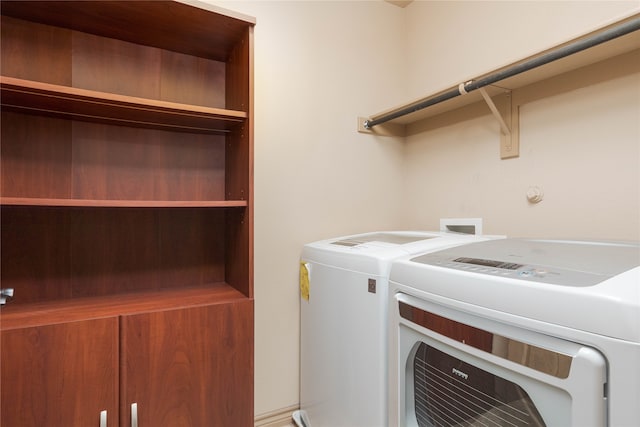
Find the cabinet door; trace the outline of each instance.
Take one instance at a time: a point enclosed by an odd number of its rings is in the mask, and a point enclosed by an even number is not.
[[[1,333],[1,391],[0,424],[4,427],[41,427],[100,426],[100,411],[107,411],[108,426],[118,426],[118,317],[8,330]]]
[[[131,427],[131,405],[136,403],[139,426],[206,427],[253,426],[253,301],[248,299],[230,303],[124,316],[121,323],[121,427]]]

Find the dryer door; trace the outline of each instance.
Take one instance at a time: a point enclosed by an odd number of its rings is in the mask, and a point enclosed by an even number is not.
[[[467,363],[421,341],[413,358],[413,390],[416,421],[419,426],[452,425],[462,425],[481,426],[494,425],[517,426],[546,426],[545,422],[527,392],[516,383],[505,379],[493,373],[483,370],[472,364]]]
[[[444,426],[606,426],[606,362],[602,354],[592,348],[465,313],[404,294],[396,294],[395,299],[398,312],[399,353],[399,384],[402,425],[426,427]]]

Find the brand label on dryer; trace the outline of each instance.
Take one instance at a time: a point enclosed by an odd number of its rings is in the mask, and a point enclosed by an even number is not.
[[[455,368],[453,368],[452,371],[453,374],[458,376],[466,380],[468,379],[468,374],[465,373]]]
[[[368,292],[372,293],[376,293],[376,280],[374,279],[368,279]]]

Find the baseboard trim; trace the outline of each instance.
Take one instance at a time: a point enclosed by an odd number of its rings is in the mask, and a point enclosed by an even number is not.
[[[254,422],[254,427],[288,427],[294,425],[293,423],[292,416],[293,412],[299,409],[299,405],[293,405],[291,406],[272,411],[256,416]]]

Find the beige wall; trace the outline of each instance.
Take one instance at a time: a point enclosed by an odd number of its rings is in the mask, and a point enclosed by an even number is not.
[[[460,121],[409,137],[405,146],[405,223],[412,228],[431,229],[438,226],[440,217],[483,217],[485,233],[545,237],[640,239],[640,77],[637,73],[604,80],[580,89],[556,95],[523,105],[520,114],[520,158],[499,160],[499,125],[486,108],[486,116],[467,121]],[[566,41],[638,8],[640,3],[608,1],[596,2],[491,2],[457,1],[453,2],[414,2],[407,8],[409,19],[408,88],[411,99],[451,86]],[[544,198],[539,204],[529,204],[525,194],[530,186],[542,187]]]
[[[385,229],[435,229],[440,217],[483,216],[486,232],[514,235],[604,237],[639,237],[639,94],[630,89],[639,77],[626,77],[523,106],[521,158],[499,161],[497,124],[489,115],[424,132],[406,140],[356,133],[356,117],[377,112],[536,52],[637,6],[639,2],[501,2],[415,1],[404,9],[379,1],[206,1],[257,17],[255,33],[255,188],[256,192],[255,253],[256,334],[255,407],[257,415],[298,404],[299,334],[298,256],[303,243],[342,234]],[[545,199],[535,207],[526,203],[525,193],[530,184],[544,188]]]
[[[577,37],[632,10],[640,8],[640,0],[628,1],[562,1],[558,0],[514,1],[493,1],[457,0],[453,1],[414,1],[406,8],[408,21],[405,35],[408,55],[406,74],[409,99],[417,98],[478,76]]]
[[[520,119],[520,158],[499,160],[499,126],[491,115],[451,125],[407,138],[405,167],[406,221],[411,227],[430,229],[438,226],[440,217],[483,217],[485,233],[524,237],[640,239],[640,97],[637,89],[640,85],[640,73],[521,106]],[[543,202],[530,204],[525,197],[530,186],[539,186],[544,192]]]
[[[383,108],[390,99],[403,100],[404,82],[399,78],[405,70],[403,38],[405,16],[402,9],[383,2],[265,1],[211,1],[217,5],[256,17],[255,38],[255,284],[256,310],[255,371],[255,415],[299,404],[299,318],[298,261],[302,245],[307,242],[349,233],[397,227],[401,214],[401,193],[402,141],[391,139],[376,141],[356,132],[357,116]]]

